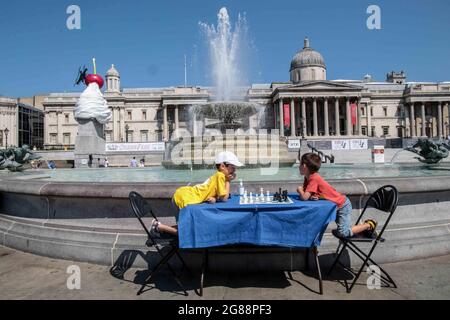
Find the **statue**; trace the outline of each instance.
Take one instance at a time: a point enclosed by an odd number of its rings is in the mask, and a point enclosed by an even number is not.
[[[443,159],[448,157],[450,148],[450,145],[443,143],[435,143],[427,139],[418,139],[417,143],[410,147],[405,148],[405,150],[418,154],[421,157],[414,157],[421,162],[427,164],[435,164],[439,162]]]
[[[27,145],[23,145],[23,148],[17,147],[0,150],[0,170],[8,169],[13,172],[15,172],[24,170],[23,166],[33,160],[40,159],[41,157],[34,154]]]
[[[108,123],[112,117],[112,113],[107,104],[100,89],[104,86],[104,80],[96,71],[95,57],[93,60],[94,70],[93,74],[88,74],[86,67],[80,68],[76,83],[77,84],[85,83],[87,87],[80,96],[74,108],[74,117],[79,124],[78,131],[75,143],[75,167],[80,168],[85,167],[89,167],[93,164],[98,165],[96,159],[94,164],[92,159],[105,158],[106,152],[106,142],[104,136],[104,125]]]

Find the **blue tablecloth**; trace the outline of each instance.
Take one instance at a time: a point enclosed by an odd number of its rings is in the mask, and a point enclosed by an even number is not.
[[[319,246],[324,232],[329,222],[335,220],[337,207],[334,203],[325,200],[313,201],[301,201],[298,195],[290,195],[294,203],[281,205],[265,204],[253,204],[239,205],[239,196],[233,196],[226,202],[219,202],[215,204],[201,204],[187,206],[180,211],[178,227],[179,233],[179,248],[202,248],[238,244],[249,244],[271,246],[296,247],[306,247]]]

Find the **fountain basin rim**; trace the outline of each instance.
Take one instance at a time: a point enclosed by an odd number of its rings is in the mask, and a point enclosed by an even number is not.
[[[10,193],[31,195],[49,197],[69,197],[92,198],[128,198],[129,191],[137,191],[147,198],[167,199],[170,198],[176,189],[187,184],[180,182],[60,182],[29,180],[1,179],[2,183],[0,186],[0,193]],[[348,179],[330,179],[329,182],[340,192],[347,195],[367,195],[372,193],[381,186],[391,184],[397,187],[400,193],[444,191],[450,191],[450,179],[445,176],[426,177],[426,184],[423,177],[372,178]],[[291,192],[295,192],[296,188],[301,184],[301,178],[297,181],[247,181],[245,187],[257,189],[262,186],[265,190],[276,190],[280,187],[286,188]],[[231,193],[237,193],[238,182],[232,184]],[[204,181],[196,181],[191,184],[201,183]]]

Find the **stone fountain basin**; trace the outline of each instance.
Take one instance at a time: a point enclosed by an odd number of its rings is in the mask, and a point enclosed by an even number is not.
[[[5,246],[32,253],[57,258],[111,265],[122,255],[132,249],[147,252],[145,245],[145,235],[132,213],[128,198],[129,191],[137,191],[150,201],[155,211],[170,224],[174,222],[174,213],[170,203],[170,196],[182,183],[163,182],[147,183],[107,183],[57,182],[33,180],[2,180],[0,187],[0,244]],[[386,244],[381,244],[375,253],[375,258],[382,262],[390,262],[448,254],[450,253],[450,215],[448,211],[450,203],[450,180],[446,177],[432,177],[382,178],[367,178],[329,181],[340,191],[348,195],[353,205],[353,220],[356,218],[369,194],[384,184],[394,184],[400,192],[399,206],[385,235],[387,239]],[[305,254],[303,250],[267,247],[262,248],[230,249],[233,257],[224,260],[218,256],[216,268],[230,268],[238,266],[244,268],[277,269],[292,270],[305,268]],[[332,258],[330,254],[337,248],[337,242],[330,234],[331,229],[335,228],[335,224],[331,223],[324,237],[320,250],[323,256],[322,264],[326,266]],[[280,186],[292,192],[297,188],[298,182],[271,181],[269,182],[247,182],[247,187],[257,189],[262,186],[266,190],[277,190]],[[200,256],[197,251],[184,253],[194,266],[199,266]],[[136,261],[136,266],[147,267],[145,260]],[[349,262],[358,263],[353,256],[348,256]],[[231,192],[237,192],[234,184]]]

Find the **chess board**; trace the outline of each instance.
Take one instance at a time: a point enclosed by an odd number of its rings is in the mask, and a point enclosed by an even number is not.
[[[287,197],[287,201],[285,202],[273,201],[273,197],[272,196],[270,197],[271,201],[267,201],[266,196],[262,202],[259,198],[257,202],[255,197],[253,197],[253,203],[248,202],[244,202],[244,197],[242,196],[240,196],[239,203],[241,205],[248,205],[261,204],[280,205],[286,205],[294,203],[292,199],[289,197]],[[249,197],[248,200],[249,202]]]

